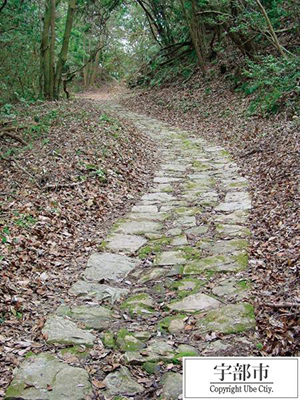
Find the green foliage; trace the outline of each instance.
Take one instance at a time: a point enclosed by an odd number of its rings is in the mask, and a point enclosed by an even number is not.
[[[255,98],[252,102],[249,111],[251,113],[260,112],[265,115],[277,112],[284,107],[288,107],[294,110],[300,106],[296,99],[299,99],[300,91],[299,81],[300,79],[300,57],[282,58],[276,58],[273,56],[262,57],[261,63],[249,61],[243,75],[248,78],[241,88],[247,95],[256,94]]]

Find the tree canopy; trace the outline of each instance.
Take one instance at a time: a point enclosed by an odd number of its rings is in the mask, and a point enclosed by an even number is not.
[[[100,76],[127,80],[132,84],[156,84],[174,72],[189,76],[196,68],[206,74],[208,65],[216,60],[234,62],[241,57],[246,66],[245,73],[250,78],[254,73],[259,87],[259,77],[271,70],[279,76],[286,70],[292,86],[300,78],[297,72],[299,61],[300,6],[298,2],[278,0],[76,0],[33,0],[29,2],[14,0],[3,0],[0,10],[0,39],[2,51],[0,57],[1,103],[41,98],[58,99],[63,89],[68,97],[68,85],[79,80],[85,88],[92,86]],[[165,67],[173,68],[172,73],[166,72]]]

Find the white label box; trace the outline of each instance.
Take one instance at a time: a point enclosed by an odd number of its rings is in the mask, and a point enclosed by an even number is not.
[[[298,391],[299,373],[298,365],[299,359],[291,357],[199,357],[185,357],[183,360],[183,399],[188,400],[218,398],[233,398],[237,399],[252,398],[285,399],[292,398],[297,399],[299,395]]]

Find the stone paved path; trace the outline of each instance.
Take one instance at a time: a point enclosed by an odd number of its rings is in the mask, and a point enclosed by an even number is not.
[[[254,345],[251,334],[255,326],[253,307],[247,301],[250,284],[247,280],[247,240],[249,232],[246,226],[247,213],[251,206],[246,179],[239,176],[237,167],[223,148],[213,146],[195,135],[150,118],[126,111],[119,106],[111,104],[107,108],[130,120],[142,131],[146,132],[157,144],[157,150],[161,165],[155,176],[152,189],[140,199],[128,215],[113,226],[109,235],[99,248],[99,253],[91,255],[81,279],[70,290],[70,302],[64,303],[47,318],[43,331],[46,341],[53,345],[52,351],[27,357],[16,373],[6,395],[6,399],[70,399],[75,400],[94,398],[90,373],[100,369],[99,378],[104,379],[103,399],[148,398],[175,399],[181,398],[181,374],[180,361],[183,356],[204,355],[250,355]],[[111,372],[101,371],[106,359],[115,354],[121,365]],[[98,354],[102,348],[101,361],[91,362],[92,367],[84,368],[79,360],[83,356]],[[149,378],[156,382],[153,387],[137,376],[136,366],[141,366]],[[67,352],[74,356],[69,358],[63,356]]]

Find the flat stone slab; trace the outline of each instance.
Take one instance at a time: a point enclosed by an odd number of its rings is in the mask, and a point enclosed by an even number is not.
[[[176,199],[175,197],[167,193],[163,193],[165,192],[161,193],[150,193],[143,196],[142,199],[143,200],[147,201],[160,203],[161,202],[168,202]],[[174,177],[173,179],[175,179]]]
[[[122,309],[127,309],[130,314],[132,315],[151,314],[154,310],[154,302],[150,295],[146,293],[139,293],[128,298],[121,306]]]
[[[183,379],[181,374],[173,372],[167,372],[162,378],[163,388],[162,395],[161,393],[162,399],[169,400],[178,400],[183,391],[182,384]]]
[[[132,207],[132,212],[139,213],[157,213],[158,211],[158,210],[157,206],[153,205],[137,205]]]
[[[207,152],[218,152],[225,151],[224,148],[223,148],[219,146],[209,146],[211,147],[206,147],[203,149]]]
[[[247,220],[248,216],[247,212],[240,210],[236,211],[235,211],[229,214],[219,214],[214,217],[214,221],[223,224],[245,224]]]
[[[129,214],[128,213],[127,218],[134,221],[164,221],[169,218],[170,215],[169,214],[164,212],[150,213],[141,213],[133,212]]]
[[[32,400],[36,399],[43,400],[57,400],[61,399],[84,400],[88,395],[92,395],[92,387],[89,378],[88,373],[82,368],[73,367],[67,364],[62,362],[53,355],[49,353],[43,353],[36,356],[32,356],[24,361],[14,374],[13,380],[6,393],[6,399],[17,399]]]
[[[112,311],[107,308],[100,306],[88,306],[86,305],[70,307],[64,305],[60,305],[56,311],[56,315],[63,317],[69,317],[74,320],[82,322],[86,328],[91,329],[95,329],[101,331],[107,329],[112,318]]]
[[[228,339],[221,340],[217,340],[210,343],[205,346],[201,353],[206,356],[220,356],[222,357],[227,356],[249,357],[249,354],[253,354],[253,351],[256,347],[255,342],[251,341],[244,337],[240,337],[236,335],[237,336],[232,336]]]
[[[230,192],[226,194],[225,198],[225,202],[233,202],[244,203],[246,202],[251,203],[251,198],[248,192],[243,192],[240,191],[236,192]]]
[[[115,372],[108,374],[104,381],[107,389],[106,394],[110,396],[116,395],[120,396],[121,395],[132,396],[140,394],[144,391],[144,387],[135,381],[131,375],[129,369],[122,366]]]
[[[157,339],[152,339],[148,344],[147,348],[141,350],[143,351],[129,352],[131,351],[125,353],[124,356],[126,363],[134,365],[137,364],[137,365],[146,362],[156,363],[161,361],[165,362],[172,361],[174,358],[181,359],[183,353],[188,353],[192,356],[198,356],[198,351],[191,346],[187,345],[179,345],[177,349],[172,346],[167,340]]]
[[[217,300],[205,294],[199,293],[198,293],[188,296],[181,300],[172,303],[167,306],[170,310],[190,312],[194,312],[204,310],[220,307],[221,303]]]
[[[92,282],[88,282],[80,280],[73,284],[70,290],[70,294],[75,295],[84,299],[101,301],[104,300],[108,300],[112,303],[119,300],[127,295],[129,291],[127,289],[123,289],[109,286],[104,284],[100,284]]]
[[[141,248],[147,241],[146,239],[140,236],[132,235],[116,234],[106,239],[108,243],[106,247],[107,248],[113,251],[118,251],[126,253],[131,253],[135,252]]]
[[[210,191],[210,192],[201,193],[198,198],[197,201],[201,206],[213,206],[217,204],[218,200],[218,196],[217,192]]]
[[[210,256],[194,262],[189,264],[184,267],[183,274],[186,275],[200,274],[205,271],[228,272],[237,272],[243,270],[247,268],[248,261],[247,252],[242,252],[232,255],[220,255]]]
[[[135,221],[131,221],[125,222],[121,224],[120,225],[117,230],[117,232],[121,232],[126,234],[141,235],[148,233],[154,233],[159,232],[162,228],[163,227],[161,223],[148,220],[142,221],[144,220],[137,220]]]
[[[166,269],[162,268],[152,268],[150,271],[146,272],[144,272],[139,280],[140,283],[144,283],[161,278],[162,277],[166,274]]]
[[[247,228],[243,226],[231,224],[229,225],[222,225],[220,224],[216,226],[217,235],[222,236],[240,238],[244,238],[250,235],[250,230]]]
[[[171,245],[174,246],[183,246],[188,245],[188,241],[185,235],[181,235],[183,236],[178,236],[173,238],[171,242]]]
[[[154,183],[167,184],[174,182],[177,182],[182,180],[182,178],[174,177],[155,177],[153,181]]]
[[[172,287],[180,292],[192,292],[192,291],[200,289],[200,287],[204,285],[207,282],[204,280],[200,280],[196,278],[186,278],[176,281]]]
[[[170,323],[168,330],[171,334],[175,334],[183,330],[185,326],[184,321],[181,319],[173,319]]]
[[[219,211],[230,212],[240,210],[249,210],[252,208],[251,204],[251,200],[243,200],[245,201],[233,202],[224,202],[219,205],[215,208],[215,211]]]
[[[198,187],[205,186],[209,186],[207,187],[214,185],[215,181],[215,179],[209,174],[199,173],[196,173],[188,175],[188,178],[191,180],[196,181],[196,183],[200,186]]]
[[[180,216],[175,222],[177,227],[178,226],[184,229],[184,228],[195,227],[196,225],[196,220],[195,216]]]
[[[164,170],[178,171],[185,172],[187,170],[188,166],[188,165],[177,164],[173,164],[169,163],[171,164],[165,164],[161,165],[161,168]]]
[[[107,280],[120,281],[126,277],[130,271],[136,267],[141,261],[122,255],[107,253],[95,253],[89,258],[87,266],[88,266],[83,275],[86,280],[91,281],[98,282],[104,279]]]
[[[43,335],[47,338],[46,341],[51,344],[58,343],[56,344],[77,345],[85,345],[91,347],[96,339],[94,335],[87,331],[79,328],[75,323],[65,318],[56,315],[52,315],[47,318],[46,322],[42,331]]]
[[[181,235],[182,231],[181,228],[171,228],[173,229],[169,229],[166,233],[168,234],[166,235],[174,236]]]
[[[146,346],[143,341],[142,341],[135,337],[133,333],[129,332],[124,328],[120,329],[117,335],[117,339],[116,342],[118,346],[119,349],[124,352],[129,351],[138,351],[142,349]]]
[[[154,264],[158,266],[164,266],[180,264],[185,264],[187,261],[184,252],[180,251],[167,251],[157,255],[155,259]]]
[[[237,280],[233,278],[230,278],[220,282],[219,286],[214,287],[212,291],[214,295],[221,297],[229,297],[233,296],[237,298],[241,297],[246,293],[242,293],[244,292],[249,288],[250,284],[244,280]]]
[[[206,233],[207,233],[209,228],[206,226],[197,226],[190,228],[186,230],[185,231],[186,234],[190,234],[196,236],[200,236]]]
[[[252,305],[248,303],[239,303],[241,304],[228,305],[212,311],[208,312],[205,317],[200,318],[197,324],[199,329],[199,333],[203,334],[207,333],[211,331],[220,333],[229,334],[243,332],[250,330],[255,328],[255,321],[254,310]]]
[[[204,241],[201,243],[197,243],[200,248],[205,250],[213,254],[222,254],[233,253],[238,252],[242,250],[247,250],[248,246],[248,242],[246,240],[242,239],[233,239],[229,240],[220,240],[216,242],[212,241]]]

